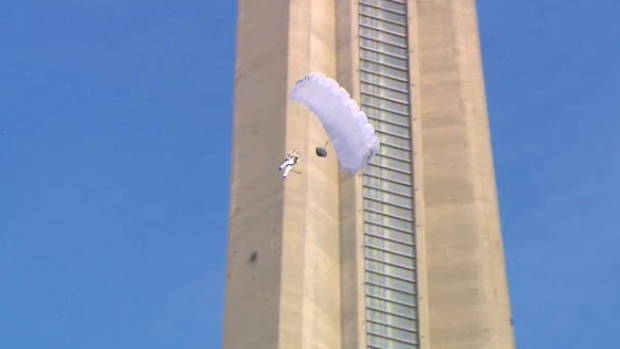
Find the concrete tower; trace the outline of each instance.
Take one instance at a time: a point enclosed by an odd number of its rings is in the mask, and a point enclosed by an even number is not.
[[[363,348],[482,349],[513,349],[514,344],[482,70],[475,0],[239,0],[233,151],[224,344],[224,349],[359,349]],[[327,158],[314,157],[314,148],[325,143],[326,134],[313,116],[301,106],[286,99],[295,82],[308,73],[318,71],[337,80],[363,108],[376,129],[383,146],[364,172],[354,177],[340,172],[333,150]],[[290,148],[298,148],[308,158],[283,182],[277,168]]]

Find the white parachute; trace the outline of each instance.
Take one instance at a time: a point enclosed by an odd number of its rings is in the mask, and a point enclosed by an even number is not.
[[[331,143],[337,154],[341,167],[352,174],[356,174],[366,166],[373,155],[378,152],[380,144],[373,127],[369,122],[367,117],[354,100],[350,96],[348,92],[339,86],[337,82],[319,73],[312,73],[297,82],[289,96],[291,100],[302,104],[312,112],[321,123],[327,134]]]

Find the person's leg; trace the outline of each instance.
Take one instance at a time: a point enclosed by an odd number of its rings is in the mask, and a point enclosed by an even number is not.
[[[282,164],[281,166],[280,164],[279,170],[281,170],[285,168],[286,166],[290,166],[292,164],[292,160],[290,159],[286,159]]]
[[[286,167],[282,176],[282,178],[286,178],[292,168],[292,165],[290,164],[289,163]]]

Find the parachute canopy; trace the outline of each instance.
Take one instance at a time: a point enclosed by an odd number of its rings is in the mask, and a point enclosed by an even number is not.
[[[312,112],[322,124],[337,154],[341,167],[352,174],[356,174],[366,166],[373,155],[378,152],[380,144],[373,127],[369,122],[367,117],[354,100],[350,96],[348,92],[339,86],[337,82],[319,73],[312,73],[297,82],[289,96],[291,100],[302,104]]]

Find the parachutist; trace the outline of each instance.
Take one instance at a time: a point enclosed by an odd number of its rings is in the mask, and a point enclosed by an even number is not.
[[[279,168],[280,171],[284,170],[283,175],[282,173],[282,178],[286,178],[293,167],[294,166],[299,162],[301,158],[299,154],[297,149],[294,149],[288,152],[287,151],[287,156],[285,160]]]

